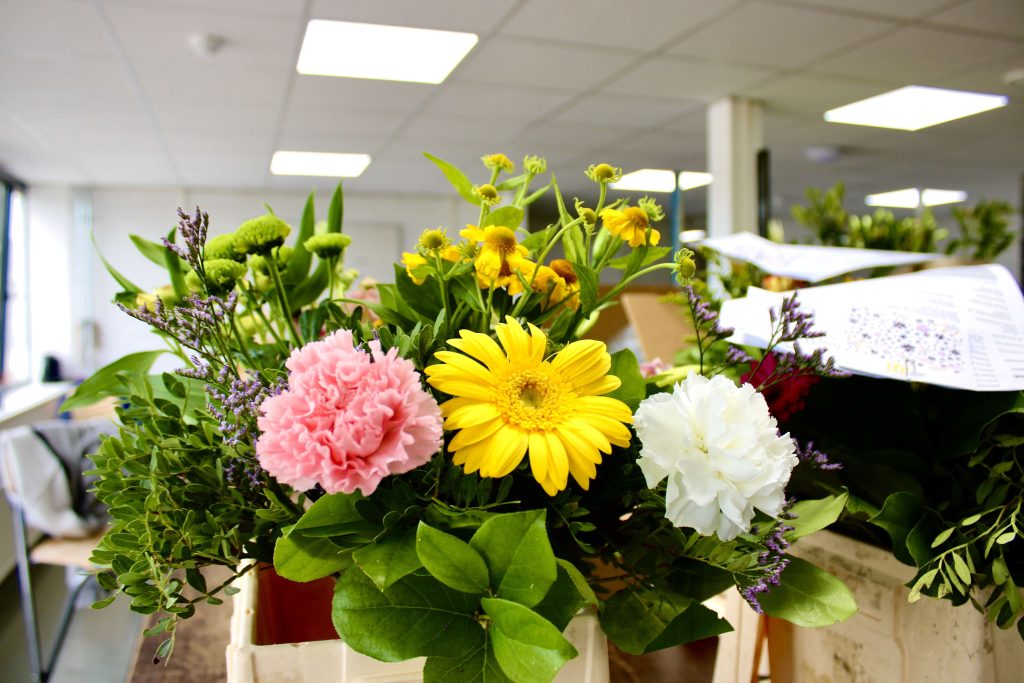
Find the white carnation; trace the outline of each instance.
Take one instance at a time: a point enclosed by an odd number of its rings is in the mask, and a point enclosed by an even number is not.
[[[738,386],[721,375],[711,379],[692,373],[670,393],[656,394],[642,401],[635,414],[634,422],[642,447],[638,463],[650,487],[654,487],[667,477],[666,517],[677,526],[694,528],[703,535],[717,534],[720,539],[729,540],[748,530],[756,508],[771,516],[780,515],[784,502],[784,489],[798,460],[792,438],[778,433],[776,420],[770,415],[764,398],[748,384]]]

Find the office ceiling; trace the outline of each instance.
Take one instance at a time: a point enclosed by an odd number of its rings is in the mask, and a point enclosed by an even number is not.
[[[570,193],[587,189],[581,171],[587,164],[605,160],[628,170],[644,167],[705,170],[705,106],[730,93],[764,100],[765,140],[773,155],[773,192],[779,205],[796,201],[805,187],[845,179],[850,197],[908,186],[966,189],[976,196],[1015,188],[1024,169],[1024,83],[1007,84],[1003,74],[1024,67],[1024,1],[1015,0],[632,0],[626,3],[594,0],[0,0],[0,165],[28,182],[247,188],[305,188],[330,182],[269,175],[270,156],[276,149],[363,152],[374,157],[369,170],[347,187],[367,191],[444,192],[447,184],[420,155],[425,150],[471,168],[482,152],[543,153]],[[476,32],[481,41],[443,84],[437,86],[298,75],[294,68],[306,24],[312,17]],[[824,110],[911,83],[1007,94],[1012,103],[1002,109],[913,133],[825,123]],[[228,40],[220,54],[203,58],[189,49],[188,35],[211,32]],[[844,154],[831,165],[806,160],[807,146],[840,145]]]

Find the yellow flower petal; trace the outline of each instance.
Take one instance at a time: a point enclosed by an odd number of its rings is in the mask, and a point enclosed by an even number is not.
[[[440,351],[435,354],[435,357],[447,366],[455,368],[484,382],[489,382],[493,381],[493,375],[486,367],[463,354],[447,351]],[[427,368],[435,367],[437,365],[432,365]]]
[[[460,333],[462,338],[449,340],[449,345],[460,350],[484,363],[492,372],[497,372],[508,367],[508,360],[499,345],[487,335],[462,329]]]
[[[476,443],[488,438],[504,426],[504,424],[500,419],[496,419],[471,427],[462,428],[453,438],[449,444],[449,450],[457,450],[474,443]],[[451,428],[446,422],[446,427]]]

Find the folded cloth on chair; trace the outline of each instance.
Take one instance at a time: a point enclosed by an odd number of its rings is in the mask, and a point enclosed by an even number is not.
[[[27,525],[53,536],[81,537],[95,531],[107,521],[106,511],[89,490],[92,478],[81,474],[93,466],[87,457],[98,450],[101,435],[116,432],[116,425],[108,419],[84,421],[52,421],[11,429],[0,434],[0,474],[8,500],[23,510]]]

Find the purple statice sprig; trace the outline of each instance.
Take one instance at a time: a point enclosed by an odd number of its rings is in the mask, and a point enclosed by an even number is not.
[[[684,284],[683,289],[690,312],[694,327],[699,356],[700,372],[704,373],[704,358],[708,350],[716,343],[732,335],[734,331],[732,328],[724,328],[719,325],[719,313],[711,308],[710,302],[699,294],[692,284]]]
[[[751,369],[750,376],[755,377],[765,358],[774,353],[776,362],[772,372],[762,379],[756,388],[759,392],[778,383],[800,377],[811,376],[835,378],[847,377],[851,374],[836,367],[834,358],[826,355],[826,351],[819,347],[809,353],[805,352],[800,342],[809,339],[816,339],[825,336],[824,332],[814,329],[814,313],[802,310],[797,291],[784,299],[779,309],[769,309],[769,315],[772,325],[772,331],[762,359]],[[792,344],[792,352],[783,352],[776,347],[783,343]]]
[[[163,241],[164,246],[182,259],[202,277],[204,273],[203,260],[204,248],[208,232],[209,222],[209,215],[197,207],[194,216],[187,215],[180,207],[177,212],[179,217],[178,232],[182,238],[182,244],[176,244],[164,237]]]
[[[208,406],[211,416],[219,422],[219,430],[224,436],[224,443],[229,446],[234,446],[244,441],[254,443],[258,434],[257,419],[261,405],[266,399],[279,394],[288,387],[283,377],[272,383],[264,380],[258,371],[249,377],[231,379],[225,366],[217,375],[216,382],[210,382],[205,385],[205,389],[210,399]]]
[[[742,574],[750,581],[740,589],[740,593],[756,613],[763,615],[764,611],[759,601],[759,595],[770,592],[773,587],[780,585],[782,573],[791,562],[787,555],[790,544],[784,535],[795,528],[787,523],[796,517],[790,510],[796,499],[788,499],[781,514],[760,542],[762,549],[758,554],[756,567]]]
[[[815,448],[813,441],[801,445],[798,441],[796,444],[796,453],[800,464],[824,471],[832,471],[842,469],[842,464],[832,461],[827,454]]]

